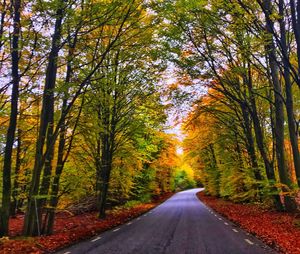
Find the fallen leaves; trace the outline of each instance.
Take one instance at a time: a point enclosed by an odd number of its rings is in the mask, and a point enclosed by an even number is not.
[[[262,239],[265,243],[281,251],[286,254],[300,254],[300,228],[296,226],[297,219],[295,214],[283,213],[268,210],[257,205],[247,204],[237,204],[232,202],[209,196],[206,196],[203,192],[199,192],[197,195],[199,199],[216,211],[226,217],[240,226],[240,227]]]
[[[7,238],[0,238],[0,254],[39,254],[52,252],[84,239],[90,238],[104,231],[124,223],[144,213],[153,208],[160,203],[171,196],[173,194],[169,193],[158,198],[152,203],[137,205],[131,208],[123,208],[109,211],[106,219],[102,220],[97,218],[97,212],[91,212],[73,216],[67,213],[61,213],[57,214],[55,222],[53,235],[47,236],[24,238],[20,237],[22,230],[23,221],[24,217],[20,215],[10,220],[10,235],[15,237],[11,239]]]

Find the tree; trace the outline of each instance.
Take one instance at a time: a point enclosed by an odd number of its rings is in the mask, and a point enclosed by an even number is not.
[[[7,235],[8,233],[8,227],[10,210],[11,196],[11,178],[12,156],[12,151],[15,138],[15,134],[17,123],[18,110],[19,90],[19,84],[20,80],[19,73],[19,44],[20,28],[20,24],[21,0],[15,0],[13,3],[13,35],[11,51],[12,67],[12,81],[11,104],[11,108],[10,113],[9,124],[7,132],[6,142],[4,155],[3,172],[3,179],[2,202],[2,207],[0,213],[0,236]]]
[[[99,13],[93,11],[104,5],[101,1],[91,9],[91,3],[83,4],[78,16],[73,15],[78,6],[68,6],[66,2],[55,4],[53,10],[55,14],[54,30],[51,47],[49,54],[45,78],[45,85],[43,95],[43,101],[38,138],[36,144],[35,165],[33,171],[29,199],[29,203],[26,214],[24,228],[24,234],[29,235],[35,235],[40,233],[41,229],[42,208],[45,203],[45,199],[48,195],[50,183],[50,174],[52,170],[53,152],[54,146],[60,130],[66,117],[70,112],[76,102],[89,85],[95,74],[98,71],[110,50],[116,45],[121,42],[121,35],[125,34],[130,27],[125,27],[125,21],[130,17],[132,9],[132,3],[126,3],[122,6],[117,3],[113,3],[105,8]],[[71,36],[81,33],[83,41],[89,39],[91,35],[96,37],[96,47],[91,50],[95,53],[90,55],[86,54],[82,51],[76,55],[76,62],[82,63],[82,68],[76,70],[81,70],[73,73],[72,82],[74,82],[74,96],[70,98],[62,116],[57,120],[56,129],[52,124],[54,117],[54,93],[53,89],[58,89],[55,72],[58,71],[57,66],[57,60],[63,61],[64,55],[60,59],[59,52],[65,44],[65,40],[62,39],[63,24],[67,26],[68,22],[74,22],[74,32]],[[113,30],[107,30],[103,29],[108,22],[112,22]],[[85,29],[90,26],[90,30],[86,33]],[[117,15],[111,21],[112,14]],[[83,64],[85,59],[88,64]],[[84,44],[76,44],[82,47]],[[99,49],[100,42],[103,43]],[[119,14],[115,11],[119,9]],[[43,180],[40,180],[42,174]],[[51,68],[54,72],[49,71]],[[108,38],[107,42],[104,38]],[[87,19],[87,24],[84,20]]]
[[[292,91],[289,85],[289,77],[293,76],[294,70],[289,59],[287,50],[282,46],[286,45],[285,26],[284,19],[281,17],[281,36],[278,36],[274,23],[277,22],[277,14],[270,2],[230,1],[219,1],[215,3],[177,1],[173,3],[167,2],[159,4],[158,8],[169,21],[165,26],[169,28],[162,33],[166,39],[166,48],[172,51],[170,58],[176,65],[180,75],[188,76],[191,82],[199,83],[215,91],[213,95],[209,89],[206,93],[218,103],[222,104],[227,109],[220,118],[220,111],[218,107],[200,104],[204,113],[208,112],[225,126],[224,115],[231,115],[237,124],[230,127],[233,134],[229,140],[237,140],[236,145],[243,139],[245,147],[235,146],[237,151],[241,151],[236,155],[243,166],[243,149],[246,149],[257,184],[255,190],[264,178],[259,168],[260,159],[255,151],[258,150],[263,161],[267,178],[273,195],[276,207],[281,210],[280,198],[276,193],[276,166],[278,166],[281,184],[285,185],[285,208],[293,211],[293,201],[288,192],[292,190],[292,186],[286,164],[284,146],[285,141],[284,124],[284,98],[280,81],[281,72],[285,68],[287,105],[290,133],[295,133],[295,126]],[[292,143],[294,157],[293,161],[297,172],[297,139],[294,134],[290,139]],[[276,46],[278,48],[284,63],[282,70],[278,63]],[[214,153],[210,148],[208,151],[211,156],[208,161],[214,164]],[[279,5],[281,16],[285,14],[284,7]],[[269,123],[263,122],[260,115],[264,115]],[[273,140],[274,147],[269,146],[269,142]],[[273,163],[275,151],[277,164]],[[265,21],[258,13],[265,14]],[[268,32],[267,36],[263,35],[264,31]],[[222,95],[216,97],[216,92]],[[216,174],[216,180],[221,177]],[[271,129],[266,125],[271,124]],[[267,62],[263,59],[267,56]],[[264,78],[258,78],[259,74]],[[176,8],[176,15],[173,14]],[[194,104],[199,105],[199,101]]]

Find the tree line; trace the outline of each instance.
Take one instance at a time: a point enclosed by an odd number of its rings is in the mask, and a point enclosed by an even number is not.
[[[212,195],[221,196],[239,202],[267,202],[279,210],[294,211],[297,207],[295,199],[300,184],[299,137],[299,117],[300,15],[300,1],[288,0],[266,1],[231,0],[209,1],[163,1],[158,8],[165,13],[167,32],[164,32],[166,48],[170,51],[169,58],[174,64],[179,78],[171,88],[173,95],[184,87],[205,87],[205,91],[194,100],[192,109],[184,120],[184,131],[186,135],[184,146],[191,165],[199,170],[206,191]]]
[[[72,0],[35,1],[19,0],[10,1],[2,0],[0,6],[1,10],[0,27],[0,71],[1,75],[0,100],[0,142],[1,184],[0,235],[7,235],[9,231],[9,218],[19,212],[25,212],[23,235],[30,236],[52,233],[56,211],[89,196],[95,196],[99,218],[105,218],[107,206],[123,203],[129,200],[149,201],[150,197],[176,188],[176,184],[186,186],[185,180],[193,185],[192,174],[183,174],[181,170],[173,171],[181,162],[176,153],[177,140],[172,136],[164,132],[166,119],[166,105],[162,100],[159,86],[161,75],[166,65],[158,53],[160,49],[157,28],[161,19],[154,11],[150,11],[151,2],[138,0],[118,1],[86,0],[82,1]]]

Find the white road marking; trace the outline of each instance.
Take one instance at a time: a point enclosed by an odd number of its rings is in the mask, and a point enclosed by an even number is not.
[[[65,254],[71,254],[71,252],[67,251],[69,252],[62,253]]]
[[[217,217],[216,213],[215,216],[216,217]]]
[[[148,215],[146,214],[142,215],[145,217]]]
[[[151,214],[153,212],[151,211],[148,213]]]
[[[234,229],[231,229],[235,232],[238,233],[238,230]]]
[[[224,222],[225,225],[230,225],[226,222]]]
[[[245,240],[248,244],[253,245],[254,243],[248,239],[245,239]]]
[[[128,222],[127,225],[131,225],[132,223],[133,222]]]
[[[218,219],[221,220],[223,219],[219,217]]]
[[[115,229],[112,231],[115,232],[121,229],[119,228]]]
[[[138,218],[135,220],[140,220],[142,218]]]
[[[97,241],[101,239],[101,237],[98,237],[90,241],[93,242]],[[65,252],[65,254],[66,254],[66,253]]]

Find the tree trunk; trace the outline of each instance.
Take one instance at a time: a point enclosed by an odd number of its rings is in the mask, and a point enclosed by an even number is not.
[[[64,166],[69,156],[71,150],[74,137],[79,121],[82,109],[84,102],[84,98],[83,100],[72,132],[68,146],[65,152],[66,142],[66,133],[67,127],[64,118],[63,120],[63,124],[60,131],[59,147],[58,148],[57,163],[54,177],[51,188],[50,201],[49,203],[50,207],[47,212],[44,223],[43,232],[48,235],[52,234],[54,224],[55,212],[58,202],[59,198],[58,196],[59,190],[60,178],[64,168]],[[62,109],[62,116],[64,115],[64,111],[67,106],[67,93],[66,93]]]
[[[0,51],[1,51],[4,44],[3,35],[4,32],[5,18],[7,11],[7,5],[6,0],[3,0],[2,4],[1,5],[0,25]],[[2,66],[2,64],[0,64],[0,69]]]
[[[55,216],[55,212],[58,202],[58,198],[60,179],[65,163],[69,155],[69,152],[71,148],[73,139],[73,134],[70,141],[68,150],[64,158],[65,151],[66,139],[66,121],[65,116],[67,105],[69,89],[65,92],[62,106],[61,115],[61,123],[62,121],[59,137],[59,141],[57,157],[57,161],[54,178],[52,184],[49,204],[50,206],[45,217],[44,225],[42,230],[45,234],[49,235],[53,233],[53,229]],[[68,56],[68,61],[65,82],[67,85],[71,80],[72,73],[72,69],[71,60],[73,56],[75,46],[77,42],[77,34],[76,34],[73,42],[70,46]],[[74,135],[76,129],[80,115],[82,107],[81,106],[77,119],[76,123],[73,130]]]
[[[99,218],[103,220],[106,216],[106,203],[109,185],[110,173],[111,173],[112,165],[112,157],[110,147],[110,142],[108,134],[104,134],[103,136],[104,136],[102,140],[102,144],[101,165],[101,188],[99,198]]]
[[[56,13],[56,19],[51,49],[48,60],[48,64],[46,72],[45,85],[43,95],[43,101],[42,110],[40,118],[40,122],[39,133],[36,145],[35,163],[33,171],[28,203],[28,204],[25,216],[24,227],[24,235],[31,236],[36,235],[40,235],[41,229],[41,203],[38,196],[40,185],[40,178],[43,166],[44,166],[42,161],[44,144],[47,136],[47,146],[49,152],[46,156],[46,160],[51,160],[47,162],[47,167],[44,173],[43,184],[41,187],[41,193],[47,193],[49,186],[47,182],[48,180],[50,167],[52,160],[54,145],[52,138],[53,131],[54,97],[54,90],[56,81],[57,65],[57,59],[60,46],[62,24],[64,9],[64,1],[62,0]]]
[[[101,177],[102,179],[101,170],[101,153],[102,149],[101,140],[101,134],[102,136],[101,130],[98,134],[98,137],[96,137],[96,152],[94,156],[94,160],[96,171],[96,191],[97,195],[100,195],[101,191],[101,181],[102,183]],[[101,111],[100,106],[98,106],[97,113],[98,120],[102,119],[101,118]],[[97,209],[101,210],[100,209],[100,199],[97,199]]]
[[[261,125],[257,110],[256,102],[254,93],[253,92],[252,75],[250,65],[248,67],[248,76],[247,81],[246,81],[250,98],[251,114],[253,121],[254,130],[256,139],[256,143],[261,156],[263,160],[266,172],[267,177],[269,182],[270,183],[272,192],[278,192],[277,188],[275,187],[274,186],[276,180],[275,178],[275,174],[273,164],[270,160],[267,153],[267,148],[265,147],[263,131]],[[274,204],[276,208],[278,211],[282,211],[283,209],[280,199],[279,195],[277,194],[273,194],[273,198]]]
[[[285,82],[286,102],[286,106],[288,122],[289,134],[292,149],[294,166],[296,174],[298,186],[300,186],[300,157],[298,143],[298,137],[295,120],[294,113],[294,107],[292,91],[292,86],[290,78],[290,69],[288,59],[289,55],[288,54],[288,49],[286,39],[286,33],[284,16],[284,4],[283,0],[279,0],[279,13],[281,17],[280,24],[281,44],[281,48],[282,52],[285,57],[283,57],[284,78]]]
[[[0,236],[6,235],[8,234],[9,222],[10,207],[11,199],[11,174],[12,158],[13,146],[15,137],[15,133],[17,124],[18,107],[19,91],[19,84],[20,80],[19,73],[19,46],[20,24],[20,16],[21,0],[15,0],[13,3],[13,29],[12,50],[11,54],[12,64],[12,83],[11,106],[10,117],[9,124],[7,132],[6,144],[4,152],[3,177],[2,202],[2,206],[0,212]]]
[[[58,159],[54,177],[51,190],[50,201],[49,203],[50,207],[47,213],[44,225],[42,231],[45,234],[49,235],[53,233],[54,220],[55,216],[55,212],[58,202],[58,197],[59,187],[60,177],[62,173],[64,165],[63,157],[64,153],[65,139],[65,130],[66,129],[62,128],[60,136],[58,155]]]
[[[299,82],[300,76],[300,0],[297,0],[297,5],[295,4],[295,0],[290,0],[291,12],[292,22],[292,26],[295,36],[297,48],[297,52],[298,68],[298,85],[300,85]]]
[[[278,167],[280,182],[288,187],[292,186],[288,173],[286,165],[284,147],[284,103],[282,95],[282,90],[281,85],[279,79],[279,74],[276,56],[276,49],[274,44],[273,37],[271,37],[266,45],[268,61],[269,63],[274,91],[275,103],[275,133],[276,141],[275,145],[276,151],[276,156]],[[268,1],[264,1],[265,7],[266,25],[267,33],[271,36],[274,29],[274,25],[272,20],[270,17],[272,8],[270,0],[266,0]],[[284,199],[285,206],[286,210],[290,211],[294,211],[296,205],[294,201],[291,197],[286,195]]]
[[[241,105],[242,112],[244,124],[244,131],[246,138],[247,142],[246,143],[247,151],[249,155],[255,178],[257,181],[261,181],[262,179],[262,177],[259,170],[258,165],[257,159],[255,151],[254,141],[252,133],[251,125],[249,117],[249,113],[246,105]]]
[[[18,130],[17,148],[16,157],[15,176],[13,187],[12,196],[13,199],[11,205],[11,216],[15,216],[16,215],[19,204],[18,203],[18,197],[19,179],[19,175],[21,164],[21,158],[22,136],[22,132],[20,128]]]
[[[218,167],[216,155],[215,151],[214,144],[213,145],[212,143],[208,145],[208,151],[211,158],[210,161],[211,165],[211,169],[216,171],[215,180],[214,178],[215,187],[217,194],[217,196],[220,196],[220,186],[219,181],[220,177],[220,173],[218,169]]]

